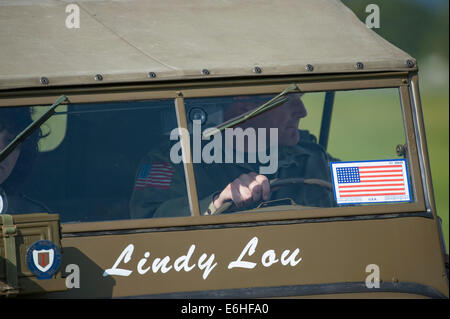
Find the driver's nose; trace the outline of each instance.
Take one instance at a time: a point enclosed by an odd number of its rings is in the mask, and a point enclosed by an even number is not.
[[[297,118],[303,118],[307,116],[307,111],[304,104],[301,99],[297,99],[294,104],[293,102],[292,105],[292,117]]]

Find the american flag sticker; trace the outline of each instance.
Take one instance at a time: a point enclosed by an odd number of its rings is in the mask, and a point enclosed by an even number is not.
[[[174,172],[174,167],[168,162],[161,162],[159,163],[146,164],[142,165],[136,180],[135,185],[135,189],[153,188],[160,189],[169,189],[172,179]]]
[[[332,162],[331,167],[335,197],[338,205],[368,203],[403,202],[411,201],[409,181],[407,171],[407,165],[406,160],[401,160],[370,161],[348,162]]]

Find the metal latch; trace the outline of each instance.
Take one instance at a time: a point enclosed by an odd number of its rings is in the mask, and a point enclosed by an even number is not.
[[[18,282],[17,265],[16,248],[16,244],[17,226],[14,224],[12,215],[4,214],[0,214],[0,216],[2,223],[2,227],[1,232],[4,242],[5,253],[6,286],[3,286],[0,292],[7,295],[13,294],[17,294],[19,291]]]

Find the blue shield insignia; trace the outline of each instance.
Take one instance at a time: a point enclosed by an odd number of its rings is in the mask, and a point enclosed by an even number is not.
[[[39,279],[50,279],[58,270],[60,266],[61,262],[61,255],[59,247],[53,243],[47,240],[39,240],[31,245],[27,251],[26,258],[26,263],[31,272]]]

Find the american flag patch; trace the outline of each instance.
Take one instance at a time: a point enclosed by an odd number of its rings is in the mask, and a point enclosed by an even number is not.
[[[158,163],[146,164],[142,165],[136,180],[135,185],[135,189],[143,189],[148,187],[160,189],[169,189],[174,172],[173,166],[168,162],[160,162]]]
[[[346,204],[369,203],[394,202],[410,201],[411,200],[406,160],[388,160],[386,161],[345,162],[335,162],[331,163],[331,167],[333,179],[334,191],[336,200],[339,205]]]

